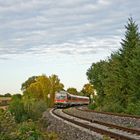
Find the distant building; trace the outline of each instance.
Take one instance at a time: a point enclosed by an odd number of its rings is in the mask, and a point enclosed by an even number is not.
[[[4,106],[9,105],[10,101],[11,101],[11,97],[0,97],[0,106]]]

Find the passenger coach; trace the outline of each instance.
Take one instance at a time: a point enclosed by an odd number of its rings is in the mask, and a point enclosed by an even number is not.
[[[84,96],[81,96],[73,95],[65,91],[59,91],[61,92],[56,92],[55,95],[55,99],[54,103],[55,101],[55,106],[60,107],[65,107],[75,105],[84,105],[89,104],[89,98]]]

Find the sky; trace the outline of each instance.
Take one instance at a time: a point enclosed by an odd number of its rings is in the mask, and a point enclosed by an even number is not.
[[[84,84],[88,83],[86,73],[92,64],[101,60],[107,59],[111,53],[117,50],[121,47],[120,43],[122,38],[124,37],[125,31],[124,25],[126,25],[129,17],[132,16],[138,25],[140,25],[140,0],[66,0],[0,0],[0,94],[11,93],[20,93],[21,84],[26,81],[30,77],[45,74],[48,76],[56,74],[64,85],[66,89],[70,87],[74,87],[81,91]]]

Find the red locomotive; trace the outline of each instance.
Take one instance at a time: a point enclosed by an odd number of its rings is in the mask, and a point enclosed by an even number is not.
[[[89,98],[84,96],[81,96],[73,95],[65,91],[59,91],[61,92],[56,92],[55,97],[55,106],[58,107],[65,107],[75,105],[84,105],[89,104]]]

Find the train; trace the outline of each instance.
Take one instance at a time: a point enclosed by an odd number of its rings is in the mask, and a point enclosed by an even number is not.
[[[89,98],[90,97],[82,96],[73,95],[65,91],[58,91],[60,92],[56,92],[55,95],[55,100],[54,101],[55,107],[67,107],[77,105],[85,105],[89,104],[90,101]]]

